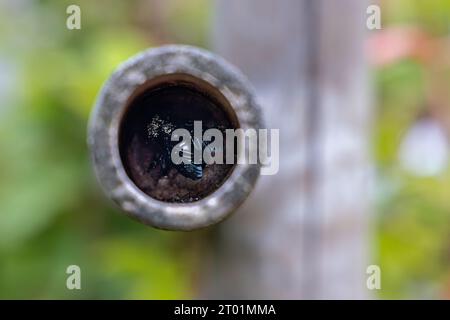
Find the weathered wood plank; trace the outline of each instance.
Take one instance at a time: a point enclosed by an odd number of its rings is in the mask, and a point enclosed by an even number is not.
[[[368,242],[369,191],[371,182],[369,152],[370,108],[367,87],[367,71],[364,52],[366,2],[358,0],[330,1],[324,0],[217,0],[214,36],[216,51],[241,68],[255,86],[265,113],[268,127],[280,129],[280,169],[278,175],[261,177],[255,191],[234,216],[215,229],[216,237],[206,264],[200,295],[215,298],[366,298],[366,271],[369,247]]]

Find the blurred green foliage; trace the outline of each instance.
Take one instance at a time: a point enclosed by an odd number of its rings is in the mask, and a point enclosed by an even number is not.
[[[0,112],[0,298],[156,298],[161,299],[190,297],[192,256],[180,242],[184,235],[154,230],[122,216],[103,196],[94,180],[86,145],[86,126],[89,113],[102,84],[118,64],[139,51],[155,44],[152,29],[145,30],[133,19],[143,2],[109,1],[76,1],[81,8],[82,29],[78,31],[66,29],[66,8],[72,1],[10,1],[0,4],[0,83],[2,100]],[[168,36],[182,28],[180,40],[195,34],[193,43],[201,46],[206,34],[207,8],[204,1],[183,2],[175,1],[173,15],[178,15],[176,26],[158,26],[168,30]],[[72,264],[80,265],[82,274],[82,290],[66,290],[66,267]],[[206,31],[198,32],[199,27]]]
[[[377,161],[379,173],[378,186],[380,196],[378,200],[377,217],[378,222],[377,229],[379,262],[382,269],[383,285],[381,296],[385,298],[437,298],[449,283],[450,277],[450,173],[448,169],[439,176],[423,178],[413,176],[403,171],[398,162],[398,150],[403,137],[416,120],[417,116],[424,110],[424,94],[418,65],[412,62],[405,62],[378,72],[380,84],[379,89],[381,93],[375,132]]]
[[[175,0],[161,6],[164,1],[76,1],[82,7],[82,31],[66,30],[66,8],[73,1],[4,1],[0,6],[0,298],[191,298],[191,277],[197,258],[187,247],[183,234],[163,232],[146,227],[120,215],[102,195],[93,178],[85,142],[87,119],[96,95],[103,82],[118,64],[140,50],[166,41],[190,43],[206,47],[211,2],[204,0],[185,1]],[[379,103],[375,128],[375,153],[379,178],[375,252],[382,270],[382,289],[379,295],[384,298],[418,298],[439,297],[450,287],[450,170],[435,178],[416,178],[402,171],[397,160],[398,147],[404,134],[415,120],[425,101],[424,67],[415,61],[404,61],[376,72],[376,83]],[[436,35],[449,35],[450,2],[446,0],[397,0],[384,3],[383,18],[384,26],[402,23],[417,25]],[[66,267],[72,264],[80,265],[82,272],[82,291],[66,290]]]
[[[414,176],[404,171],[398,162],[398,153],[401,142],[406,133],[425,110],[429,85],[427,75],[431,73],[423,63],[411,59],[399,62],[375,71],[377,94],[377,118],[375,122],[375,153],[378,172],[378,200],[375,250],[382,273],[382,289],[379,293],[381,298],[449,298],[450,280],[450,167],[438,176],[423,178]],[[420,1],[416,0],[400,0],[398,1],[383,1],[383,28],[405,24],[418,27],[432,35],[443,39],[448,36],[450,29],[450,2],[443,0]],[[448,81],[447,88],[450,88],[450,72],[443,79]]]
[[[424,1],[420,0],[397,0],[393,1],[389,0],[380,0],[379,3],[381,3],[383,8],[382,18],[384,27],[394,24],[412,25],[417,26],[435,34],[440,35],[448,33],[449,29],[449,22],[450,2],[447,0],[428,0]]]

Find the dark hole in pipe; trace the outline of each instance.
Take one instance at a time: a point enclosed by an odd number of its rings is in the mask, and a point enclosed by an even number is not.
[[[234,129],[238,127],[238,122],[232,108],[218,90],[198,79],[185,75],[170,75],[152,81],[140,87],[130,99],[120,125],[119,140],[119,149],[123,165],[128,175],[138,188],[154,199],[167,202],[182,203],[197,201],[209,195],[219,188],[232,171],[234,165],[220,164],[203,165],[201,177],[196,179],[182,172],[169,160],[168,166],[161,161],[166,147],[161,139],[149,138],[149,125],[156,119],[162,119],[172,127],[191,129],[194,121],[202,121],[203,132],[210,128],[216,128],[222,131],[224,135],[224,155],[226,154],[225,143],[225,129]]]

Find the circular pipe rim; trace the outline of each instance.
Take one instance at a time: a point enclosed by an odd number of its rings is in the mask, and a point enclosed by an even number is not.
[[[158,77],[173,74],[184,74],[205,81],[219,91],[227,100],[235,114],[241,129],[260,129],[262,125],[262,116],[250,83],[238,69],[220,57],[206,50],[190,46],[180,45],[169,45],[146,50],[130,58],[117,68],[103,86],[98,96],[88,124],[88,143],[96,176],[105,193],[129,216],[147,225],[166,230],[191,230],[205,227],[223,220],[245,200],[253,188],[260,173],[260,164],[236,164],[228,177],[219,188],[206,197],[194,202],[186,203],[174,203],[157,200],[151,197],[138,188],[125,171],[119,152],[119,132],[121,120],[125,113],[129,98],[145,83]]]

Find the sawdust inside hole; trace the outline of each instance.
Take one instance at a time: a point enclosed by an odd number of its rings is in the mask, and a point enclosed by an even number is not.
[[[190,127],[194,121],[202,121],[202,131],[212,128],[216,128],[223,132],[224,140],[223,151],[226,155],[225,130],[238,128],[238,122],[230,106],[219,91],[203,83],[199,80],[193,81],[183,76],[173,76],[140,87],[130,99],[120,125],[119,136],[119,149],[122,162],[127,173],[130,178],[138,188],[151,197],[161,201],[175,203],[185,203],[194,202],[206,197],[219,188],[230,174],[233,169],[234,165],[224,164],[215,164],[207,165],[203,168],[202,177],[196,180],[188,177],[180,172],[175,165],[164,171],[160,159],[162,147],[160,140],[149,138],[149,125],[156,118],[168,121],[178,128]]]

